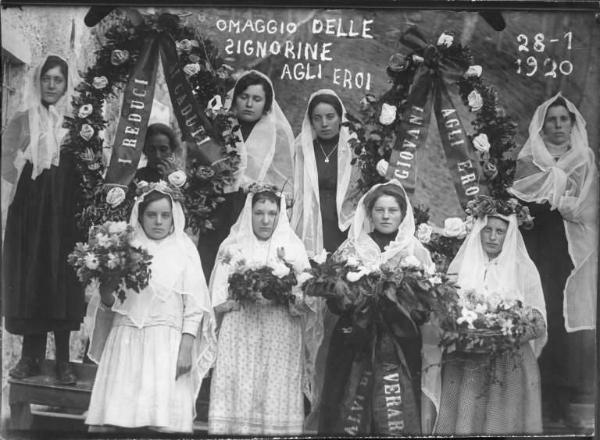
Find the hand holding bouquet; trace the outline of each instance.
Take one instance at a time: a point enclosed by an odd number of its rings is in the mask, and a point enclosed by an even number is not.
[[[68,257],[68,261],[76,270],[77,276],[84,286],[88,285],[94,280],[99,280],[102,290],[117,291],[121,302],[126,299],[124,287],[138,292],[148,285],[150,274],[150,264],[152,257],[143,248],[135,248],[130,245],[130,241],[133,228],[125,222],[108,221],[99,226],[95,226],[91,229],[87,243],[77,243],[73,251]]]

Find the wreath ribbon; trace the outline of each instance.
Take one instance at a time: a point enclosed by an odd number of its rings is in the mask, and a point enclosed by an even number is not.
[[[165,32],[158,32],[147,39],[130,76],[124,91],[123,104],[115,136],[112,155],[105,179],[105,184],[127,187],[134,178],[143,149],[155,90],[159,56],[161,58],[167,85],[173,108],[184,141],[195,150],[202,150],[201,154],[207,163],[212,163],[221,159],[223,154],[222,139],[216,132],[195,98],[191,87],[179,63],[175,41],[171,35]]]
[[[417,151],[424,147],[430,124],[432,109],[437,121],[442,145],[457,194],[462,205],[479,193],[479,173],[477,160],[469,154],[473,150],[470,139],[465,132],[448,88],[461,77],[468,66],[463,65],[458,58],[439,50],[437,46],[428,43],[416,28],[411,28],[402,35],[400,41],[423,59],[416,71],[410,94],[407,98],[407,105],[398,128],[396,141],[393,148],[386,177],[399,179],[407,191],[414,192],[416,185],[417,166],[416,155]]]

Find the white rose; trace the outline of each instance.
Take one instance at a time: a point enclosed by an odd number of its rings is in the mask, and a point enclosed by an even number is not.
[[[419,241],[424,244],[429,243],[433,230],[431,226],[426,223],[420,223],[417,229],[416,236]]]
[[[116,268],[119,262],[119,258],[113,254],[111,253],[110,252],[107,256],[107,262],[106,264],[109,269],[113,269]]]
[[[397,109],[396,106],[385,103],[383,103],[379,119],[379,122],[383,125],[389,125],[395,122]]]
[[[348,272],[346,276],[347,280],[350,282],[356,282],[362,278],[365,274],[365,272],[361,270],[362,271],[354,272]]]
[[[436,45],[441,46],[449,47],[453,44],[454,38],[451,34],[442,33],[439,38]]]
[[[187,39],[184,39],[175,43],[178,50],[185,52],[190,52],[193,46],[191,41]]]
[[[110,247],[111,243],[110,239],[107,235],[102,233],[97,233],[96,238],[97,242],[100,247],[106,248]]]
[[[479,92],[475,90],[474,90],[469,93],[468,98],[468,104],[470,107],[472,111],[476,111],[480,110],[483,106],[483,99]]]
[[[106,198],[106,202],[113,208],[115,208],[121,204],[125,200],[126,196],[125,190],[120,187],[112,187],[108,192]]]
[[[409,255],[401,260],[400,265],[400,266],[404,268],[409,267],[414,267],[419,268],[421,267],[421,263],[419,259],[412,255]]]
[[[191,63],[184,66],[183,70],[186,75],[191,76],[197,74],[201,69],[200,65],[197,63]]]
[[[461,317],[458,318],[456,322],[461,325],[464,321],[468,323],[468,327],[469,329],[473,329],[475,328],[473,324],[473,322],[477,319],[477,315],[475,312],[463,307],[461,311]]]
[[[463,220],[457,217],[453,217],[445,219],[444,224],[444,228],[443,235],[447,237],[458,237],[462,236],[466,234],[466,228]]]
[[[272,265],[273,271],[273,275],[274,275],[279,278],[281,278],[289,274],[290,273],[290,269],[287,265],[280,263],[275,263]]]
[[[355,257],[351,256],[349,257],[348,257],[346,261],[346,265],[353,267],[356,267],[360,265],[359,260]]]
[[[81,137],[87,141],[89,141],[95,133],[94,129],[91,125],[87,124],[83,124],[79,133]]]
[[[119,234],[126,231],[127,227],[127,222],[123,221],[114,221],[109,224],[108,229],[109,234]]]
[[[85,264],[88,269],[93,270],[97,269],[99,266],[99,261],[96,255],[92,253],[87,253],[84,258]]]
[[[176,187],[180,187],[184,185],[187,181],[187,177],[184,171],[180,170],[178,170],[169,174],[168,179],[171,184]]]
[[[93,106],[90,104],[85,104],[80,107],[78,113],[78,117],[82,119],[84,119],[91,115],[93,111]]]
[[[306,281],[314,277],[308,272],[301,272],[301,273],[297,275],[297,282],[298,286],[302,286]]]
[[[490,144],[487,135],[484,133],[482,133],[478,135],[473,139],[473,144],[476,149],[481,152],[488,152],[490,148]]]
[[[316,264],[322,264],[326,261],[328,253],[325,249],[323,249],[320,254],[314,256],[312,259]]]
[[[442,283],[442,280],[440,276],[438,275],[434,275],[436,276],[433,276],[428,279],[429,281],[432,285],[438,285]]]
[[[478,65],[471,65],[467,70],[464,75],[466,77],[480,77],[482,73],[482,66]]]
[[[384,159],[380,159],[376,166],[376,169],[379,174],[383,177],[385,177],[387,173],[389,166],[389,162]]]
[[[108,79],[104,76],[100,76],[98,77],[94,77],[93,81],[92,86],[97,89],[100,90],[104,88],[108,85]]]

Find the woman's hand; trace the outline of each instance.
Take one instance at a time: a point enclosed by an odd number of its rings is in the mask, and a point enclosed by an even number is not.
[[[176,372],[176,380],[181,376],[190,372],[192,364],[192,347],[194,340],[194,336],[188,333],[183,333],[180,344],[179,349]]]
[[[577,204],[578,200],[576,197],[566,196],[562,196],[559,201],[558,209],[561,215],[565,220],[573,222],[577,220],[576,212],[578,207]]]
[[[239,311],[240,309],[240,303],[234,300],[230,299],[223,303],[218,305],[214,308],[215,313],[219,314],[223,314],[232,311]]]

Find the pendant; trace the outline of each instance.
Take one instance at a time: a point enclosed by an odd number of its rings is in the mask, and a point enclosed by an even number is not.
[[[325,163],[329,163],[329,157],[325,157],[324,161]]]

